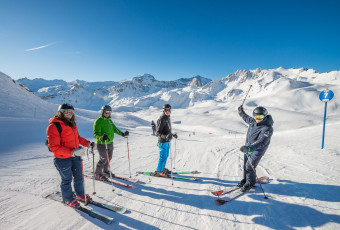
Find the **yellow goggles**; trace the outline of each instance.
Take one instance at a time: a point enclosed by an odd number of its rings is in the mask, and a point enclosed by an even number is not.
[[[253,114],[253,118],[257,120],[263,120],[265,116],[263,115],[259,115]]]

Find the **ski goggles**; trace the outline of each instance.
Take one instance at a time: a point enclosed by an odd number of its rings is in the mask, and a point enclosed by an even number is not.
[[[253,118],[257,120],[263,120],[265,116],[263,115],[259,115],[253,114]]]
[[[65,115],[74,115],[74,111],[72,110],[64,110],[63,113]]]
[[[104,111],[104,113],[109,114],[111,114],[112,111],[106,110],[108,111]]]
[[[163,110],[166,112],[171,112],[171,109],[167,108]]]

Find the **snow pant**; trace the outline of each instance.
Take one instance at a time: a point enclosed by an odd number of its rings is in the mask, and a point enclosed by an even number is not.
[[[256,168],[259,163],[261,159],[264,154],[264,152],[262,152],[254,151],[252,155],[253,156],[247,157],[245,153],[244,156],[244,174],[243,179],[245,179],[247,184],[255,185],[256,181]]]
[[[155,137],[156,130],[156,129],[157,128],[153,127],[152,126],[153,134]]]
[[[157,169],[157,171],[162,172],[165,167],[168,156],[169,156],[170,142],[166,142],[164,143],[159,142],[158,144],[159,148],[159,153],[160,155],[158,164]]]
[[[71,185],[72,179],[72,175],[74,179],[74,187],[76,194],[80,196],[84,195],[84,186],[83,181],[82,168],[81,164],[80,157],[72,157],[70,158],[54,158],[54,164],[58,171],[61,177],[61,184],[60,186],[62,195],[62,199],[65,201],[69,201],[73,200],[73,193]]]
[[[106,145],[98,144],[97,144],[97,148],[99,155],[99,160],[96,167],[95,173],[96,175],[103,174],[103,172],[108,172],[109,174],[109,165],[108,163]],[[109,161],[111,161],[114,147],[113,146],[113,142],[107,145],[109,158]]]

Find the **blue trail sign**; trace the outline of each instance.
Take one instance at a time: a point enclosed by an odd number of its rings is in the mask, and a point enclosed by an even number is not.
[[[334,96],[334,92],[330,90],[327,89],[327,90],[322,91],[319,95],[319,99],[323,102],[325,102],[324,118],[323,127],[322,144],[321,150],[322,149],[324,148],[324,144],[325,128],[326,119],[327,107],[327,102],[329,102]]]

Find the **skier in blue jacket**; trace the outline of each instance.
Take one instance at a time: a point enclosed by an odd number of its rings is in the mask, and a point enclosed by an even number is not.
[[[261,106],[255,108],[252,117],[245,113],[241,105],[238,109],[239,114],[242,118],[249,126],[247,133],[246,141],[245,145],[240,148],[240,151],[244,152],[244,173],[243,178],[238,185],[242,191],[248,191],[255,185],[256,181],[256,174],[255,170],[261,159],[265,153],[270,143],[271,137],[273,133],[273,120],[271,115],[268,115],[267,109]]]

